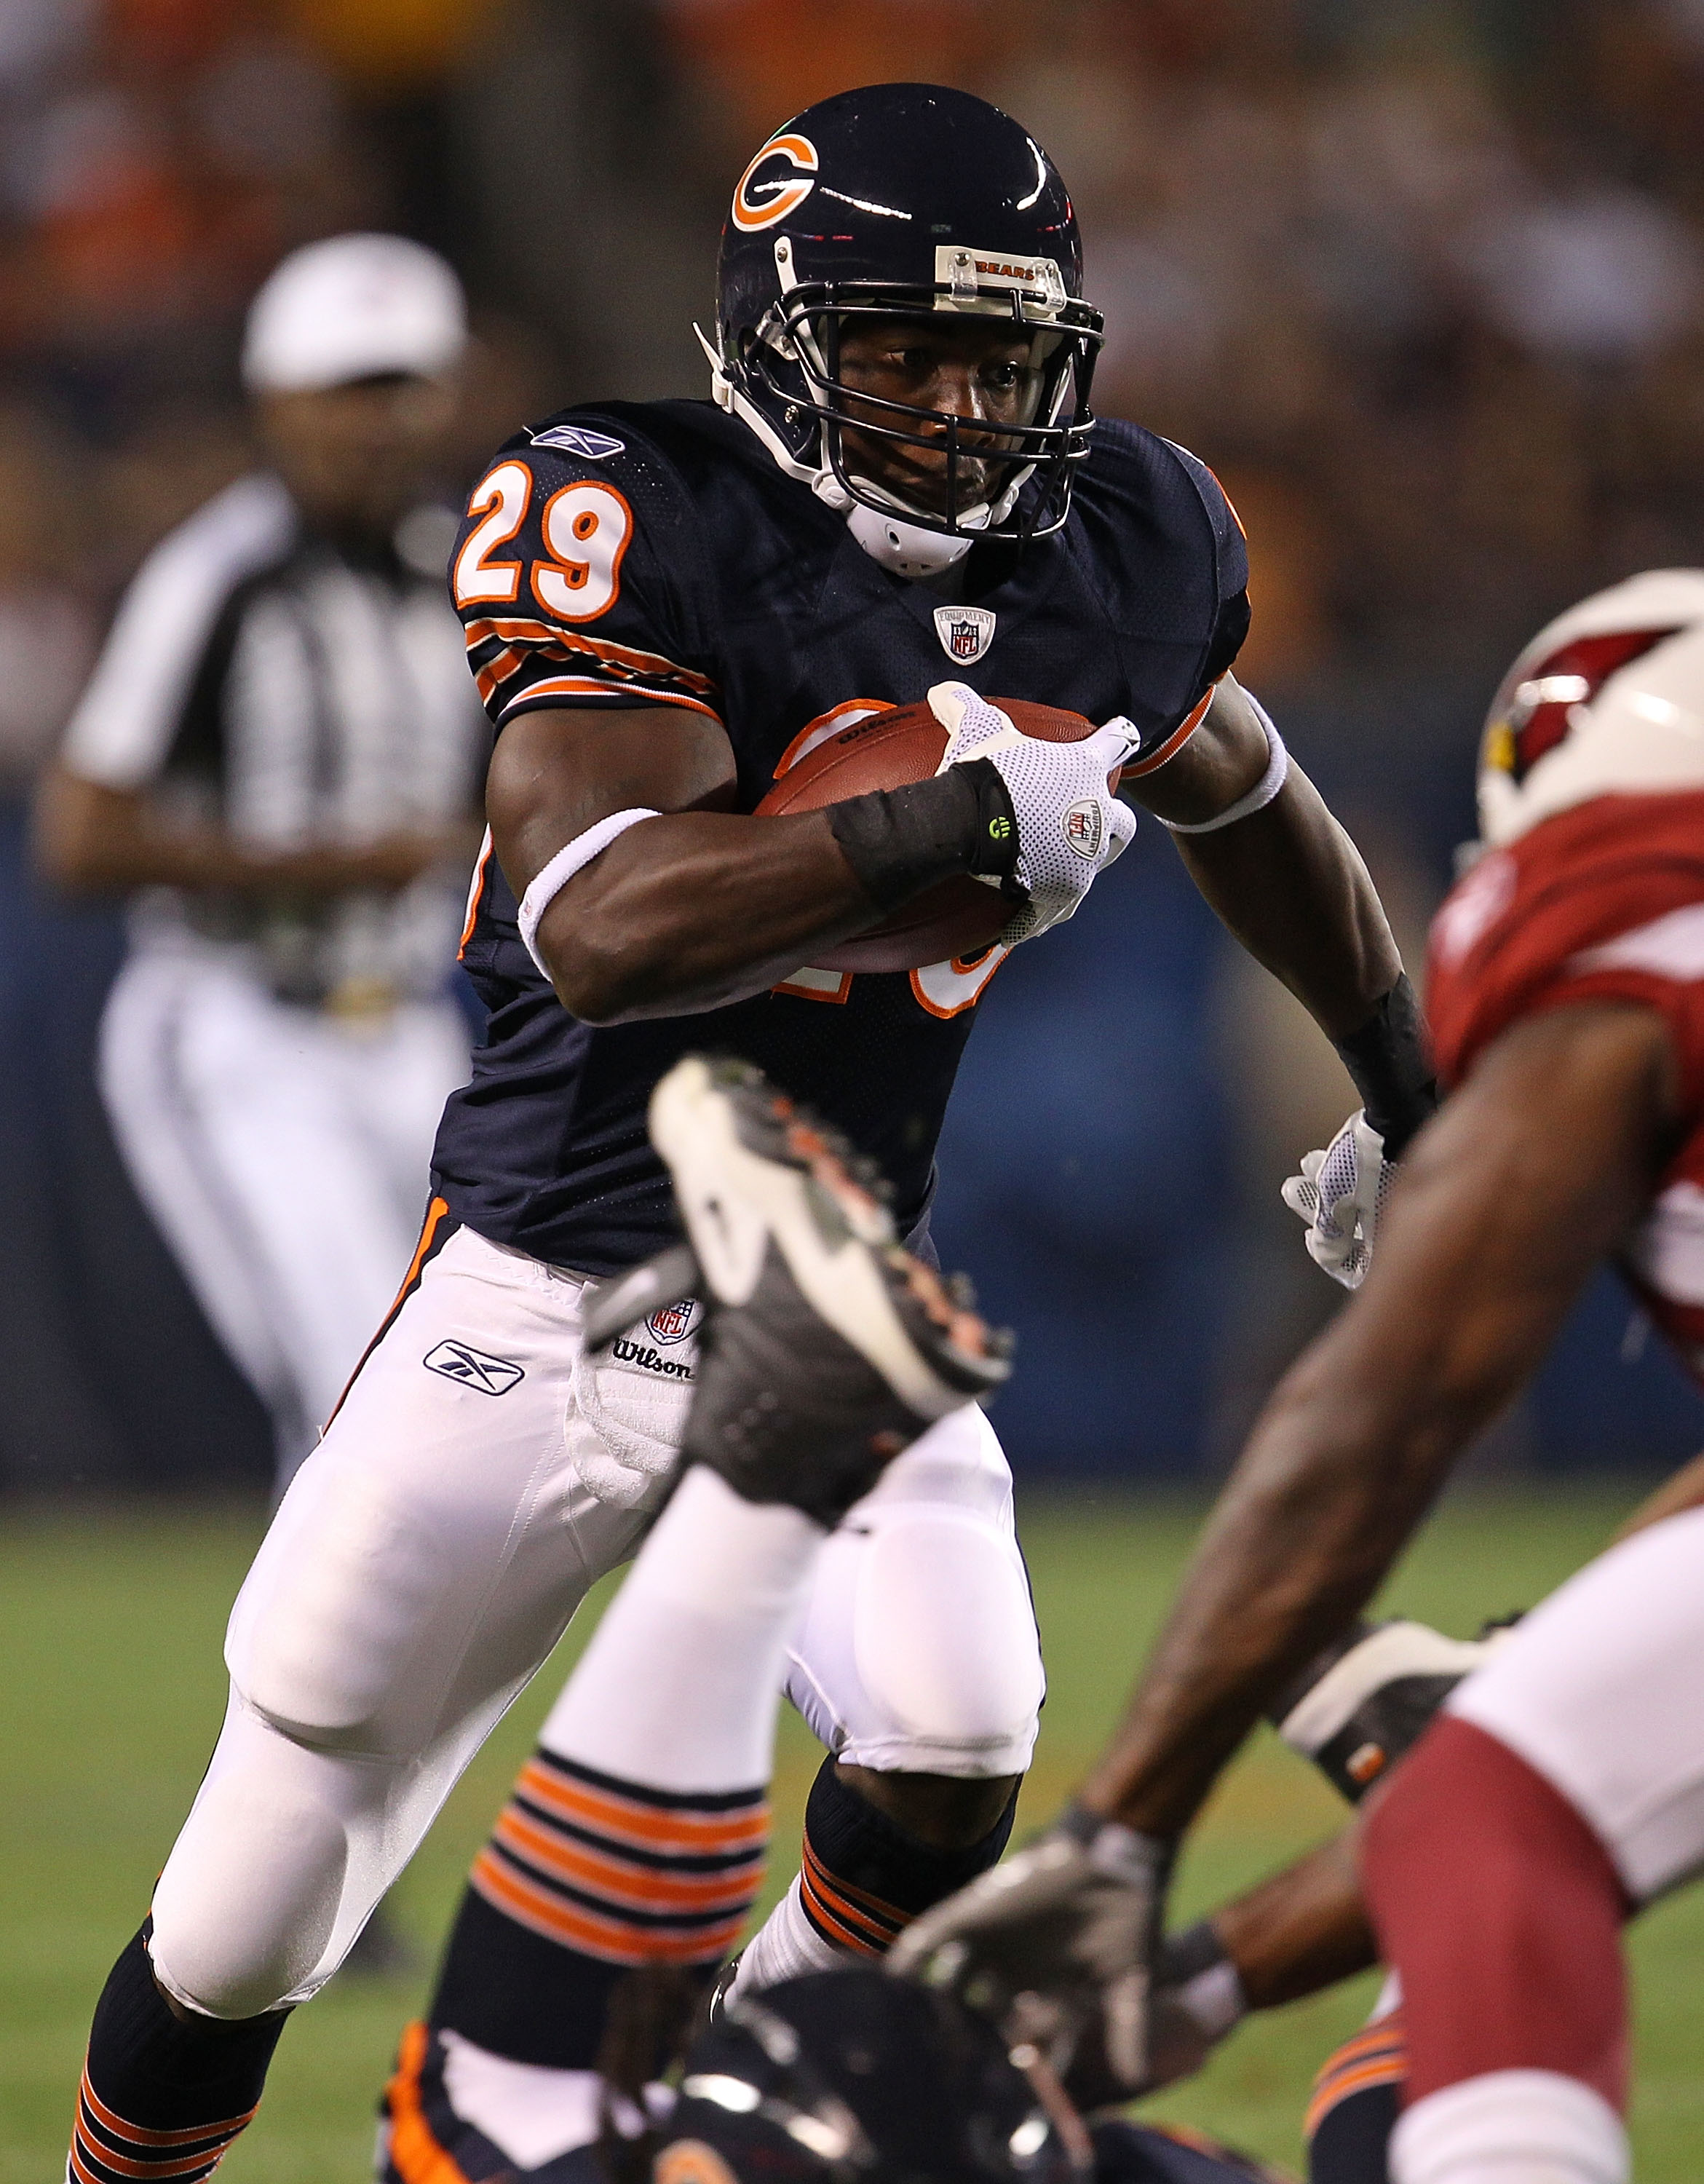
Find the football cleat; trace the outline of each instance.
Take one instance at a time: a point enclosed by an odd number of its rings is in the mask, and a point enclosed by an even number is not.
[[[1349,1802],[1356,1803],[1421,1736],[1455,1686],[1485,1661],[1502,1635],[1490,1626],[1478,1641],[1456,1641],[1415,1621],[1400,1620],[1378,1624],[1359,1621],[1341,1641],[1323,1652],[1275,1701],[1267,1716],[1286,1743],[1314,1763]]]
[[[791,1504],[830,1529],[873,1485],[888,1462],[943,1415],[994,1391],[1008,1376],[1010,1342],[977,1317],[966,1284],[948,1282],[901,1247],[872,1174],[840,1139],[780,1094],[749,1064],[688,1056],[657,1084],[649,1108],[652,1140],[670,1168],[696,1277],[677,1252],[661,1272],[634,1269],[589,1298],[584,1324],[588,1347],[599,1347],[633,1322],[649,1295],[698,1294],[705,1309],[699,1362],[682,1453],[716,1469],[748,1501]]]

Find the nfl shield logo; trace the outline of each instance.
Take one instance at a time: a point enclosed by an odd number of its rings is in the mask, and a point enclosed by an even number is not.
[[[693,1329],[699,1309],[699,1301],[688,1298],[682,1300],[650,1315],[646,1323],[647,1328],[654,1340],[661,1345],[671,1346],[686,1340]]]
[[[933,617],[940,643],[949,658],[961,664],[972,664],[983,657],[992,642],[997,617],[994,611],[976,607],[942,605],[934,610]]]

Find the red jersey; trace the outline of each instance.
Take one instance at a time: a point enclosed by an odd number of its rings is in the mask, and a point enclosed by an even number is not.
[[[1447,1085],[1463,1082],[1483,1051],[1514,1022],[1556,1007],[1590,1000],[1629,1000],[1658,1010],[1670,1028],[1679,1073],[1685,1141],[1662,1177],[1650,1212],[1623,1255],[1623,1268],[1690,1369],[1704,1379],[1704,792],[1601,796],[1545,821],[1506,848],[1484,855],[1445,900],[1431,928],[1427,1006],[1439,1075]]]

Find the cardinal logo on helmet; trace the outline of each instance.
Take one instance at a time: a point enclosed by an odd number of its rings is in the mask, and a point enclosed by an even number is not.
[[[749,233],[774,226],[802,204],[812,192],[819,164],[817,150],[809,139],[795,133],[784,133],[770,140],[758,153],[740,177],[733,195],[731,215],[735,227]]]

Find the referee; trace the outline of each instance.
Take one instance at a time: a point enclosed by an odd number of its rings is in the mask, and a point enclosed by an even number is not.
[[[433,253],[396,236],[347,235],[298,250],[275,271],[252,306],[242,369],[266,465],[221,492],[156,548],[133,582],[42,793],[37,843],[47,875],[65,888],[130,893],[131,944],[101,1026],[101,1089],[130,1173],[214,1329],[269,1407],[281,1488],[314,1441],[403,1278],[424,1207],[432,1138],[446,1095],[467,1073],[466,1028],[446,988],[459,928],[488,737],[443,585],[448,526],[421,494],[449,422],[466,324],[456,276]]]

